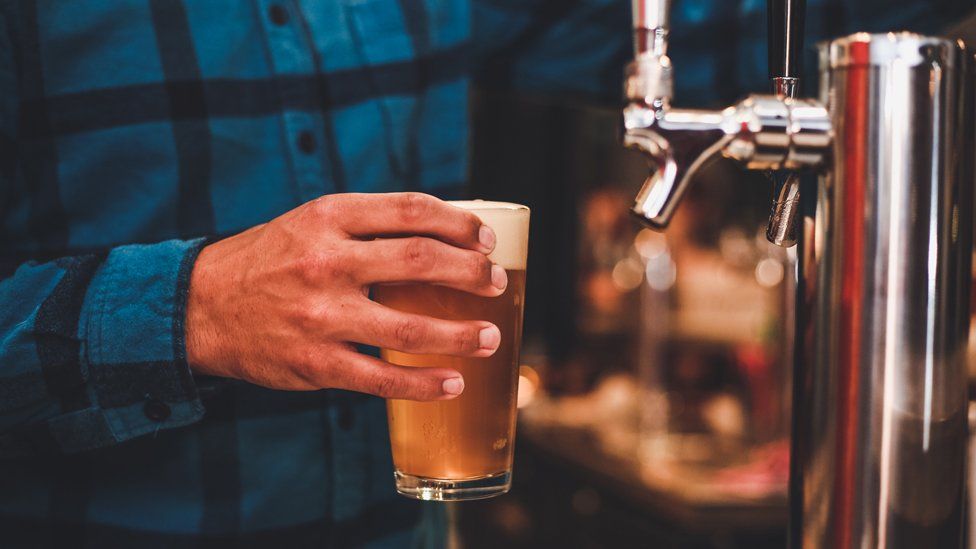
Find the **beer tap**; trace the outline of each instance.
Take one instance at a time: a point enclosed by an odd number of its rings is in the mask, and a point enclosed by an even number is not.
[[[751,96],[721,111],[672,108],[672,64],[667,55],[669,0],[633,0],[635,57],[626,75],[623,143],[645,154],[651,168],[632,209],[649,226],[663,230],[700,167],[717,156],[734,159],[747,168],[770,171],[774,198],[766,237],[785,247],[797,242],[794,302],[784,319],[794,337],[791,442],[789,546],[794,548],[917,547],[961,547],[965,496],[967,432],[966,354],[969,332],[975,178],[972,171],[976,119],[973,114],[974,60],[961,42],[906,32],[854,33],[819,45],[820,101],[796,98],[802,37],[802,0],[769,0],[770,73],[774,94]],[[818,183],[801,197],[796,170],[821,166]]]
[[[773,93],[782,98],[795,98],[799,87],[803,43],[805,0],[767,0],[768,54],[768,67]],[[772,203],[765,237],[771,242],[780,246],[789,247],[796,244],[796,222],[799,205],[800,183],[798,174],[794,171],[779,170],[767,173],[772,184]]]
[[[623,112],[623,144],[643,153],[648,159],[652,173],[643,184],[632,211],[653,228],[663,229],[667,226],[678,203],[700,168],[712,159],[722,156],[736,160],[748,168],[761,170],[798,169],[820,165],[830,144],[830,120],[826,109],[816,101],[769,95],[753,95],[726,109],[713,111],[675,108],[671,105],[673,90],[672,80],[673,66],[667,54],[670,0],[633,0],[634,61],[628,67],[625,88],[628,103]]]

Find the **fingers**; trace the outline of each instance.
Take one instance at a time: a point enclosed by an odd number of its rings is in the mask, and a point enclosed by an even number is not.
[[[495,233],[483,224],[477,216],[470,212],[453,206],[430,195],[414,193],[359,194],[350,193],[335,195],[321,199],[325,212],[338,227],[354,237],[374,237],[404,235],[424,235],[464,248],[489,253],[495,246]]]
[[[488,357],[495,353],[501,341],[500,331],[495,325],[485,321],[455,321],[439,319],[416,314],[400,312],[364,299],[367,304],[360,308],[358,315],[347,324],[343,337],[349,341],[415,354],[429,354],[478,357]]]
[[[361,283],[368,284],[399,282],[420,282],[440,285],[487,297],[494,297],[502,294],[507,286],[507,274],[501,266],[493,264],[484,253],[458,248],[430,238],[413,237],[409,238],[375,240],[357,245],[354,252]]]
[[[464,390],[464,380],[458,371],[444,368],[421,368],[397,366],[369,356],[353,352],[343,352],[338,365],[325,386],[371,394],[384,398],[424,401],[445,400],[456,398]]]

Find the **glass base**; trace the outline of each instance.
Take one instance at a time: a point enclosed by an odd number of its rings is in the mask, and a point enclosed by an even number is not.
[[[460,501],[484,499],[494,497],[508,492],[511,484],[511,472],[507,471],[490,475],[470,479],[458,480],[432,478],[415,476],[395,471],[396,490],[402,495],[413,498],[428,501]]]

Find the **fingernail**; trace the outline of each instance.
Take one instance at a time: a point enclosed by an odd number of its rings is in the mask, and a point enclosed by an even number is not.
[[[479,232],[479,243],[489,252],[494,249],[496,241],[496,237],[494,232],[488,225],[481,225]]]
[[[496,326],[492,325],[481,330],[479,334],[479,347],[483,350],[496,350],[500,344],[500,331]]]
[[[496,264],[492,266],[491,273],[491,279],[492,285],[498,289],[503,290],[507,287],[507,283],[508,281],[505,269],[499,265]]]
[[[464,383],[463,378],[459,377],[454,378],[450,378],[443,381],[442,385],[442,389],[445,394],[454,395],[460,395],[464,389]]]

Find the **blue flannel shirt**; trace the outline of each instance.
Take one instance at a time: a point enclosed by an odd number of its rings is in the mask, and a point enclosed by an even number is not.
[[[185,547],[190,545],[312,547],[441,545],[442,514],[394,494],[384,404],[380,399],[339,391],[291,393],[193,375],[186,363],[183,326],[188,280],[196,254],[207,241],[259,224],[326,192],[419,190],[450,198],[463,193],[468,156],[467,92],[476,76],[486,86],[616,100],[629,47],[629,1],[620,0],[6,0],[0,2],[0,445],[0,544],[4,547]],[[679,97],[699,103],[765,87],[763,36],[763,0],[677,0],[673,22]],[[854,30],[858,13],[875,18],[864,2],[811,2],[811,38]],[[905,0],[885,3],[883,25],[909,21],[922,32],[960,12],[959,2],[934,2],[949,12]],[[824,14],[838,6],[852,11],[837,21]]]

